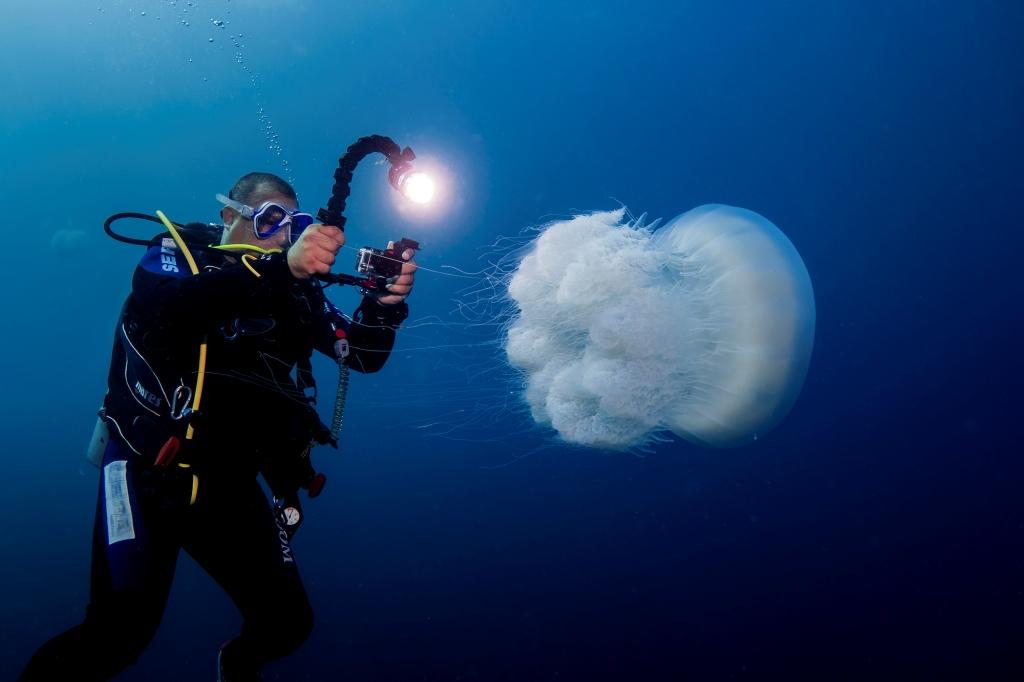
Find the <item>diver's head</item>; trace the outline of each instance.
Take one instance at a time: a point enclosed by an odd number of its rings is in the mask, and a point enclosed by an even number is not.
[[[218,200],[226,205],[220,210],[224,228],[222,244],[248,244],[264,248],[281,248],[297,238],[302,229],[315,222],[311,215],[299,212],[297,196],[290,184],[278,176],[269,173],[254,172],[245,175],[237,181],[227,196],[217,195]]]

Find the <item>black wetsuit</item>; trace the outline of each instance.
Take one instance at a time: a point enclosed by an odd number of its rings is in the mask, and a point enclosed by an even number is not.
[[[308,376],[299,380],[313,347],[332,355],[336,334],[331,322],[346,332],[351,351],[346,363],[356,371],[371,372],[381,368],[394,342],[395,328],[407,314],[406,305],[384,306],[367,297],[353,318],[327,315],[319,289],[293,278],[282,255],[249,261],[252,270],[234,259],[198,249],[194,254],[202,271],[194,277],[171,240],[157,238],[135,271],[132,290],[119,320],[104,407],[112,438],[104,456],[94,533],[90,603],[84,621],[41,646],[22,674],[20,680],[104,680],[133,663],[154,635],[166,604],[179,549],[183,549],[226,590],[244,617],[242,632],[220,654],[233,679],[253,679],[264,663],[292,652],[308,637],[313,614],[298,573],[288,535],[264,494],[256,475],[261,472],[275,495],[290,496],[310,480],[307,445],[325,431],[308,399]],[[196,384],[199,342],[205,338],[208,344],[205,385],[197,414],[182,409]],[[183,445],[171,466],[154,466],[157,453],[173,437]],[[186,424],[194,426],[194,438],[185,439]]]

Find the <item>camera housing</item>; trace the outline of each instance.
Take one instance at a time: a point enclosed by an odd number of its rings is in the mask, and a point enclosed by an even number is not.
[[[408,248],[416,252],[420,247],[417,241],[403,237],[399,242],[392,242],[391,248],[381,249],[366,247],[359,249],[356,266],[357,272],[366,278],[362,285],[364,289],[371,291],[384,291],[390,279],[397,277],[400,273],[404,262],[402,255]]]

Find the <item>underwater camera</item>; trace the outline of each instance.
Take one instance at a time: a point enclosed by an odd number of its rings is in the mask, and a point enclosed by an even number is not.
[[[388,249],[378,249],[370,247],[359,248],[356,266],[357,272],[367,278],[361,282],[363,289],[378,290],[384,290],[387,284],[401,273],[403,262],[402,254],[408,250],[418,251],[420,247],[417,241],[407,238],[402,238],[399,242],[393,242]]]

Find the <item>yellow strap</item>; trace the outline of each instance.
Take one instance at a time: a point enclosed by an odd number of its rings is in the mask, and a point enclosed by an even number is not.
[[[244,266],[253,274],[258,278],[263,276],[248,262],[251,260],[256,260],[256,256],[251,253],[246,253],[241,256],[241,261]]]
[[[199,271],[192,254],[178,231],[162,211],[157,210],[156,215],[168,230],[178,247],[184,255],[193,275],[197,275]],[[201,400],[205,376],[205,370],[207,354],[207,344],[205,339],[200,345],[199,360],[195,393],[191,410],[198,413]],[[191,423],[186,430],[186,440],[191,440],[195,434]],[[193,487],[195,491],[199,481],[195,478]]]
[[[204,340],[200,345],[199,354],[199,362],[197,374],[196,390],[192,408],[193,412],[197,412],[199,408],[205,380],[205,369],[207,358],[207,344]],[[190,422],[186,432],[186,440],[192,440],[194,433],[194,428]]]
[[[213,246],[214,249],[232,252],[247,252],[258,253],[262,255],[267,255],[281,253],[283,249],[277,248],[267,249],[254,245],[239,243],[232,243]]]
[[[190,506],[195,504],[197,498],[198,484],[199,482],[198,477],[194,474],[192,474],[192,487],[190,499]],[[189,469],[191,464],[186,463],[177,463],[178,468]]]
[[[198,274],[198,269],[190,251],[178,231],[162,211],[157,210],[156,215],[168,230],[178,247],[184,255],[193,275]]]
[[[263,277],[248,261],[258,259],[255,254],[266,255],[281,253],[282,249],[278,248],[268,249],[249,244],[223,244],[214,246],[211,248],[233,253],[242,253],[241,259],[243,264],[251,273],[257,277]]]

